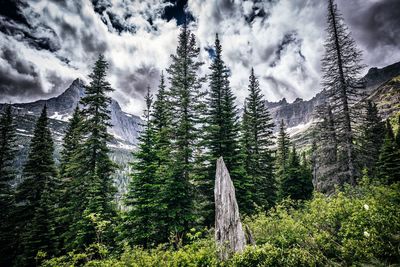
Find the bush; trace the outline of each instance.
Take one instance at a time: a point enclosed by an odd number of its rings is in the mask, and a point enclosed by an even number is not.
[[[347,265],[367,263],[380,264],[398,263],[400,256],[399,252],[400,246],[399,238],[400,228],[400,192],[399,183],[391,186],[367,185],[351,188],[347,188],[333,197],[326,197],[320,194],[315,194],[314,199],[305,203],[304,208],[294,209],[290,202],[279,205],[267,215],[260,215],[247,222],[250,227],[259,246],[267,244],[280,249],[283,257],[293,258],[290,256],[295,254],[299,258],[305,257],[310,262],[304,262],[305,265]],[[288,260],[284,265],[289,266],[300,266],[302,262],[292,262]]]
[[[175,250],[170,246],[164,245],[154,249],[145,250],[139,247],[126,247],[121,255],[113,257],[99,247],[94,246],[83,253],[73,253],[46,261],[42,266],[111,266],[115,267],[124,266],[140,267],[155,266],[241,266],[351,266],[370,265],[379,266],[400,263],[400,184],[394,184],[390,186],[372,185],[364,182],[363,185],[353,188],[348,187],[330,198],[316,193],[313,199],[309,201],[298,203],[291,201],[286,201],[278,205],[266,215],[262,214],[244,221],[252,231],[257,244],[253,246],[247,246],[243,253],[236,254],[229,260],[221,263],[217,258],[215,243],[211,237],[203,238],[196,234],[187,236],[192,243]]]

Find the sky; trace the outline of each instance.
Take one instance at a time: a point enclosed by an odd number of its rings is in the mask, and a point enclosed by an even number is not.
[[[208,75],[215,35],[219,34],[223,50],[223,58],[231,73],[230,83],[237,98],[238,107],[242,104],[247,94],[248,77],[253,66],[259,80],[262,91],[268,101],[278,101],[284,97],[291,102],[297,98],[310,99],[320,90],[320,60],[324,50],[327,1],[317,0],[254,0],[250,1],[226,0],[79,0],[2,0],[0,11],[0,102],[26,102],[53,97],[63,92],[75,78],[80,78],[86,81],[94,62],[100,53],[104,54],[110,65],[108,79],[115,90],[112,95],[120,104],[123,110],[140,116],[144,107],[143,97],[148,85],[156,92],[161,72],[169,66],[171,54],[175,53],[180,26],[186,18],[201,50],[201,59],[204,63],[200,75]],[[382,67],[400,61],[400,0],[337,0],[338,6],[358,46],[363,52],[363,63],[368,67]]]

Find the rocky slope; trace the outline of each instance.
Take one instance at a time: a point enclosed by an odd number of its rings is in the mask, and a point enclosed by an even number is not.
[[[381,85],[374,91],[372,93],[368,98],[377,104],[378,110],[380,114],[383,118],[388,118],[386,117],[392,116],[400,112],[400,75],[399,75],[386,82]]]
[[[45,100],[40,100],[29,103],[12,104],[18,110],[17,114],[21,115],[26,114],[37,116],[40,114],[42,108],[46,103],[49,118],[67,122],[71,116],[80,99],[84,94],[84,84],[82,80],[76,79],[63,93],[56,97]],[[137,139],[139,135],[141,119],[137,116],[123,112],[120,107],[118,102],[113,99],[110,106],[111,116],[111,123],[113,127],[109,129],[110,133],[118,140],[131,145],[135,145],[137,143]]]
[[[266,102],[268,107],[269,108],[273,119],[276,125],[279,125],[280,121],[283,120],[289,129],[290,134],[294,135],[306,130],[313,120],[314,114],[313,115],[314,108],[324,101],[326,97],[324,92],[320,92],[310,100],[297,99],[292,103],[288,103],[285,98],[277,102]],[[384,89],[380,89],[382,84],[389,82],[391,86],[397,86],[396,82],[390,83],[390,81],[393,77],[400,75],[400,62],[381,68],[371,68],[364,78],[367,84],[366,91],[367,95],[374,94],[378,95],[372,98],[375,101],[380,101],[379,95],[383,94],[389,88]],[[383,113],[384,116],[387,113]]]

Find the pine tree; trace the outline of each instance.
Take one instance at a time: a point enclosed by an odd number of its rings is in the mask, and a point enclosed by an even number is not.
[[[170,167],[173,174],[166,182],[166,199],[169,199],[168,208],[169,212],[168,229],[174,233],[176,241],[180,240],[182,233],[189,229],[190,223],[193,219],[193,190],[192,181],[196,178],[195,167],[196,158],[194,156],[199,144],[199,128],[204,108],[204,94],[201,90],[201,86],[205,78],[197,77],[200,66],[204,63],[198,61],[200,50],[196,46],[195,36],[189,30],[185,23],[179,35],[176,54],[171,56],[172,62],[170,66],[167,70],[170,82],[169,99],[169,106],[173,115],[171,122],[172,137],[171,144],[171,158],[173,159]]]
[[[281,182],[280,198],[284,198],[289,197],[295,200],[303,200],[311,198],[312,193],[313,189],[311,172],[304,161],[301,165],[295,146],[294,145],[290,153],[286,171]]]
[[[328,35],[325,44],[325,54],[322,61],[323,81],[323,86],[329,94],[330,104],[334,118],[338,148],[338,170],[340,184],[347,183],[355,185],[358,174],[356,163],[356,149],[355,145],[356,127],[355,122],[360,121],[360,115],[355,109],[351,109],[353,104],[359,100],[360,89],[364,88],[365,84],[359,77],[363,67],[360,63],[361,59],[361,52],[358,50],[354,41],[351,37],[342,17],[338,10],[334,0],[329,0],[328,5],[328,14],[327,19],[328,23],[327,32]]]
[[[254,188],[249,188],[253,193],[253,200],[255,204],[267,210],[274,205],[276,194],[276,183],[274,175],[273,159],[270,147],[273,143],[273,137],[272,132],[274,125],[268,110],[257,79],[252,68],[249,80],[249,94],[245,101],[246,105],[243,117],[244,132],[243,135],[246,139],[245,159],[246,165],[246,171],[253,183]]]
[[[386,120],[386,132],[385,136],[379,157],[378,165],[379,175],[382,180],[387,183],[391,184],[400,181],[400,152],[396,147],[395,138],[392,127],[389,120]]]
[[[72,168],[71,164],[73,161],[74,156],[77,152],[80,146],[83,135],[82,131],[83,119],[79,106],[77,105],[69,122],[67,130],[65,135],[63,139],[63,148],[61,152],[60,169],[60,176],[66,179],[70,179],[74,175],[71,173]]]
[[[132,164],[133,173],[131,175],[132,179],[129,185],[129,190],[126,196],[126,203],[129,208],[124,224],[124,234],[131,245],[140,245],[144,247],[150,247],[158,243],[163,236],[160,236],[159,232],[164,225],[158,225],[160,212],[159,200],[160,188],[160,183],[157,177],[157,171],[158,165],[157,154],[155,148],[155,135],[154,126],[150,116],[150,111],[152,103],[152,99],[149,88],[145,98],[146,102],[146,109],[144,113],[145,121],[144,129],[139,139],[139,147],[138,151],[134,153],[135,160]]]
[[[382,146],[383,138],[385,132],[384,123],[383,124],[379,115],[376,105],[372,101],[368,100],[366,103],[366,112],[364,121],[361,127],[362,131],[361,142],[361,148],[362,168],[367,168],[370,175],[375,176],[376,172],[376,164],[379,153]]]
[[[199,179],[197,188],[201,191],[205,204],[201,208],[205,218],[205,225],[212,225],[214,222],[214,186],[216,166],[217,159],[221,156],[223,157],[234,183],[239,182],[236,180],[241,179],[243,171],[241,168],[238,139],[239,127],[235,102],[235,98],[230,87],[228,70],[222,58],[222,48],[217,34],[216,36],[215,45],[215,55],[210,67],[211,73],[209,77],[209,91],[206,103],[208,108],[207,113],[204,137],[204,141],[207,152],[205,156],[208,163],[207,170],[207,174],[202,177],[204,179]]]
[[[21,265],[34,265],[35,261],[34,258],[39,251],[46,252],[48,256],[54,255],[54,201],[54,189],[58,183],[57,173],[53,157],[54,150],[52,137],[48,126],[48,122],[46,106],[44,106],[41,114],[36,123],[30,146],[28,157],[23,170],[23,180],[18,186],[16,194],[16,200],[18,204],[18,217],[20,221],[21,232],[20,257]]]
[[[170,205],[169,192],[168,194],[169,187],[166,186],[171,179],[173,172],[170,166],[172,166],[173,162],[171,155],[171,146],[172,134],[171,123],[172,115],[169,106],[168,92],[165,85],[164,73],[162,73],[158,92],[157,92],[152,115],[152,122],[154,129],[154,145],[157,163],[156,176],[159,183],[157,203],[158,207],[158,216],[157,220],[158,230],[158,235],[157,242],[168,242],[170,231],[169,226],[171,223],[168,218],[169,214],[168,207]]]
[[[276,163],[276,170],[277,180],[279,187],[279,191],[282,191],[282,185],[281,183],[285,176],[288,169],[289,152],[290,140],[289,136],[286,131],[284,122],[285,121],[281,120],[279,131],[277,139]]]
[[[58,237],[57,245],[59,250],[64,250],[65,246],[64,241],[68,242],[70,240],[74,238],[75,234],[70,236],[69,228],[73,223],[75,218],[82,216],[74,208],[74,203],[73,203],[77,196],[74,195],[77,190],[85,190],[79,186],[79,172],[80,162],[75,161],[82,142],[83,135],[82,131],[83,119],[79,106],[77,106],[71,118],[63,140],[63,148],[61,152],[60,167],[59,165],[60,184],[57,189],[58,204],[57,207],[57,221],[56,234]]]
[[[15,125],[13,121],[12,110],[11,105],[6,105],[0,121],[0,206],[1,214],[0,219],[1,223],[0,228],[0,243],[3,244],[0,249],[0,266],[10,266],[15,255],[15,230],[13,218],[15,207],[14,191],[11,184],[15,177],[15,174],[13,170],[13,164],[16,154],[16,146]]]
[[[104,230],[105,234],[105,241],[109,242],[112,237],[111,227],[113,226],[112,222],[116,216],[115,205],[113,201],[116,190],[113,184],[112,176],[115,166],[109,156],[109,149],[106,144],[112,139],[106,128],[111,127],[110,121],[111,117],[108,107],[111,102],[111,98],[105,94],[113,91],[109,83],[106,79],[108,64],[105,60],[103,55],[100,55],[94,66],[93,71],[89,76],[91,80],[90,84],[85,87],[85,95],[81,98],[80,102],[83,107],[82,114],[84,118],[82,126],[83,141],[73,161],[76,165],[73,180],[75,190],[71,193],[73,200],[72,207],[80,216],[74,217],[74,221],[66,235],[74,239],[67,241],[68,249],[82,248],[96,241],[96,232],[95,221],[104,223],[109,226]]]
[[[314,131],[314,144],[315,142],[314,151],[314,161],[313,170],[314,186],[317,191],[328,194],[333,193],[335,186],[340,184],[338,175],[337,154],[337,139],[334,120],[332,110],[329,104],[325,103],[317,108],[317,116],[319,120]]]

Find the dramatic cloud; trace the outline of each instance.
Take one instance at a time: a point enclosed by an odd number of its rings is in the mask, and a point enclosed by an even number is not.
[[[326,5],[325,1],[314,0],[306,1],[278,0],[253,1],[231,0],[191,0],[187,1],[157,0],[63,0],[3,0],[0,16],[0,102],[28,101],[51,97],[60,93],[76,78],[86,79],[98,54],[103,53],[110,64],[109,78],[116,91],[112,94],[121,104],[125,111],[141,114],[144,105],[143,96],[148,86],[156,90],[160,74],[170,64],[170,54],[175,52],[180,25],[186,20],[198,39],[202,60],[206,63],[202,69],[202,74],[207,74],[209,64],[214,52],[212,48],[215,34],[219,33],[223,48],[223,57],[231,72],[231,84],[241,104],[247,93],[248,74],[253,66],[260,80],[262,89],[268,100],[273,101],[286,97],[289,102],[297,97],[310,98],[319,90],[320,60],[323,50]],[[359,46],[364,52],[365,64],[381,67],[400,60],[400,2],[396,0],[338,0],[338,4]]]

